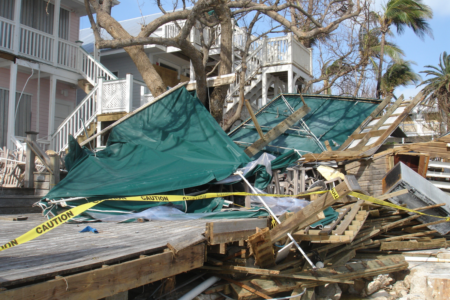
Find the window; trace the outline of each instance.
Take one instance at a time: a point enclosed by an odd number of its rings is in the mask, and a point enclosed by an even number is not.
[[[1,0],[0,3],[0,16],[8,19],[13,20],[14,14],[14,4],[15,4],[14,0]]]
[[[118,71],[115,71],[111,73],[116,76],[118,79],[119,77],[119,72]]]
[[[31,130],[31,95],[27,94],[23,94],[21,99],[19,105],[15,120],[15,136],[26,136],[25,132]],[[8,117],[9,95],[9,91],[5,89],[0,89],[0,147],[6,146],[7,142],[7,131]],[[19,99],[20,95],[19,91],[16,94],[16,104]]]
[[[53,34],[54,5],[43,0],[22,0],[21,15],[21,24],[28,26],[41,31],[45,32],[49,34]]]
[[[59,38],[67,40],[69,40],[69,21],[70,15],[69,11],[62,8],[60,9],[59,26]]]

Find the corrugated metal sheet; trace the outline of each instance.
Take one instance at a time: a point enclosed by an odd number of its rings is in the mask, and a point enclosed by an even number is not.
[[[323,145],[326,140],[330,141],[331,147],[335,150],[339,147],[356,128],[376,107],[380,102],[380,100],[361,98],[355,98],[324,95],[304,95],[304,99],[311,110],[303,119],[307,126]],[[299,123],[297,123],[263,149],[266,151],[278,155],[283,153],[292,149],[296,149],[303,153],[321,153],[322,151],[312,135],[307,132]],[[289,116],[291,112],[286,105],[280,94],[260,110],[256,114],[258,122],[261,127],[263,132],[266,133]],[[257,140],[259,136],[251,119],[248,119],[229,134],[232,140],[244,149]],[[284,94],[283,96],[293,109],[297,110],[303,105],[300,96],[296,94]],[[336,145],[331,141],[336,141]]]

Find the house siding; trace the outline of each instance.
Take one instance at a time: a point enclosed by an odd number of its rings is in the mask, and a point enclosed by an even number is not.
[[[37,128],[37,120],[38,104],[37,100],[38,86],[38,79],[30,79],[26,85],[25,84],[30,75],[22,72],[18,72],[17,77],[17,84],[16,91],[20,93],[25,86],[24,93],[31,95],[31,130],[39,132],[38,138],[43,138],[48,136],[49,101],[50,93],[50,82],[48,78],[41,78],[40,82],[39,113],[39,128]],[[61,81],[57,81],[56,90],[56,99],[72,102],[74,107],[76,106],[76,89],[70,84]],[[5,68],[0,68],[0,88],[9,90],[10,76],[10,70]],[[67,97],[64,93],[64,90],[67,90]]]
[[[79,28],[80,18],[78,17],[76,13],[72,12],[70,14],[70,20],[69,37],[69,41],[74,42],[76,42],[79,38]]]

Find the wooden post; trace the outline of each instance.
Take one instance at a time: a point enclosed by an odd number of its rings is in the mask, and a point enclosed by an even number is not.
[[[35,154],[28,145],[27,147],[26,152],[26,161],[25,170],[24,187],[27,188],[34,188],[34,180],[35,158]],[[27,136],[27,140],[31,141],[36,142],[38,132],[30,131],[26,132]]]
[[[305,179],[306,171],[304,167],[301,168],[300,181],[300,193],[301,193],[305,192],[306,188]]]
[[[49,187],[50,191],[60,180],[60,158],[58,154],[49,154],[51,167],[53,172],[53,174],[50,174],[50,178]]]
[[[262,131],[255,115],[253,111],[250,103],[248,99],[245,99],[244,101],[248,111],[249,111],[250,116],[253,122],[260,137],[260,138],[264,139],[264,135]]]

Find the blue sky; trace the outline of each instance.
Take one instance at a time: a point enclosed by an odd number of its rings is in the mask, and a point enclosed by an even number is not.
[[[393,41],[405,52],[405,59],[417,62],[413,67],[416,72],[424,70],[424,65],[437,65],[439,61],[439,57],[444,50],[450,53],[450,0],[424,0],[423,2],[433,8],[434,18],[429,22],[433,31],[434,39],[427,36],[422,40],[416,36],[412,31],[407,29],[403,35],[395,37]],[[122,3],[112,9],[112,16],[119,21],[134,18],[141,17],[141,11],[143,15],[147,15],[160,12],[154,0],[118,0]],[[403,94],[407,97],[415,96],[420,89],[413,86],[402,88],[398,88],[395,93],[397,95]],[[87,17],[82,17],[80,24],[80,29],[90,27]],[[376,7],[380,8],[380,5],[386,0],[375,0]],[[425,80],[424,74],[420,74]],[[165,8],[170,10],[170,6]]]

